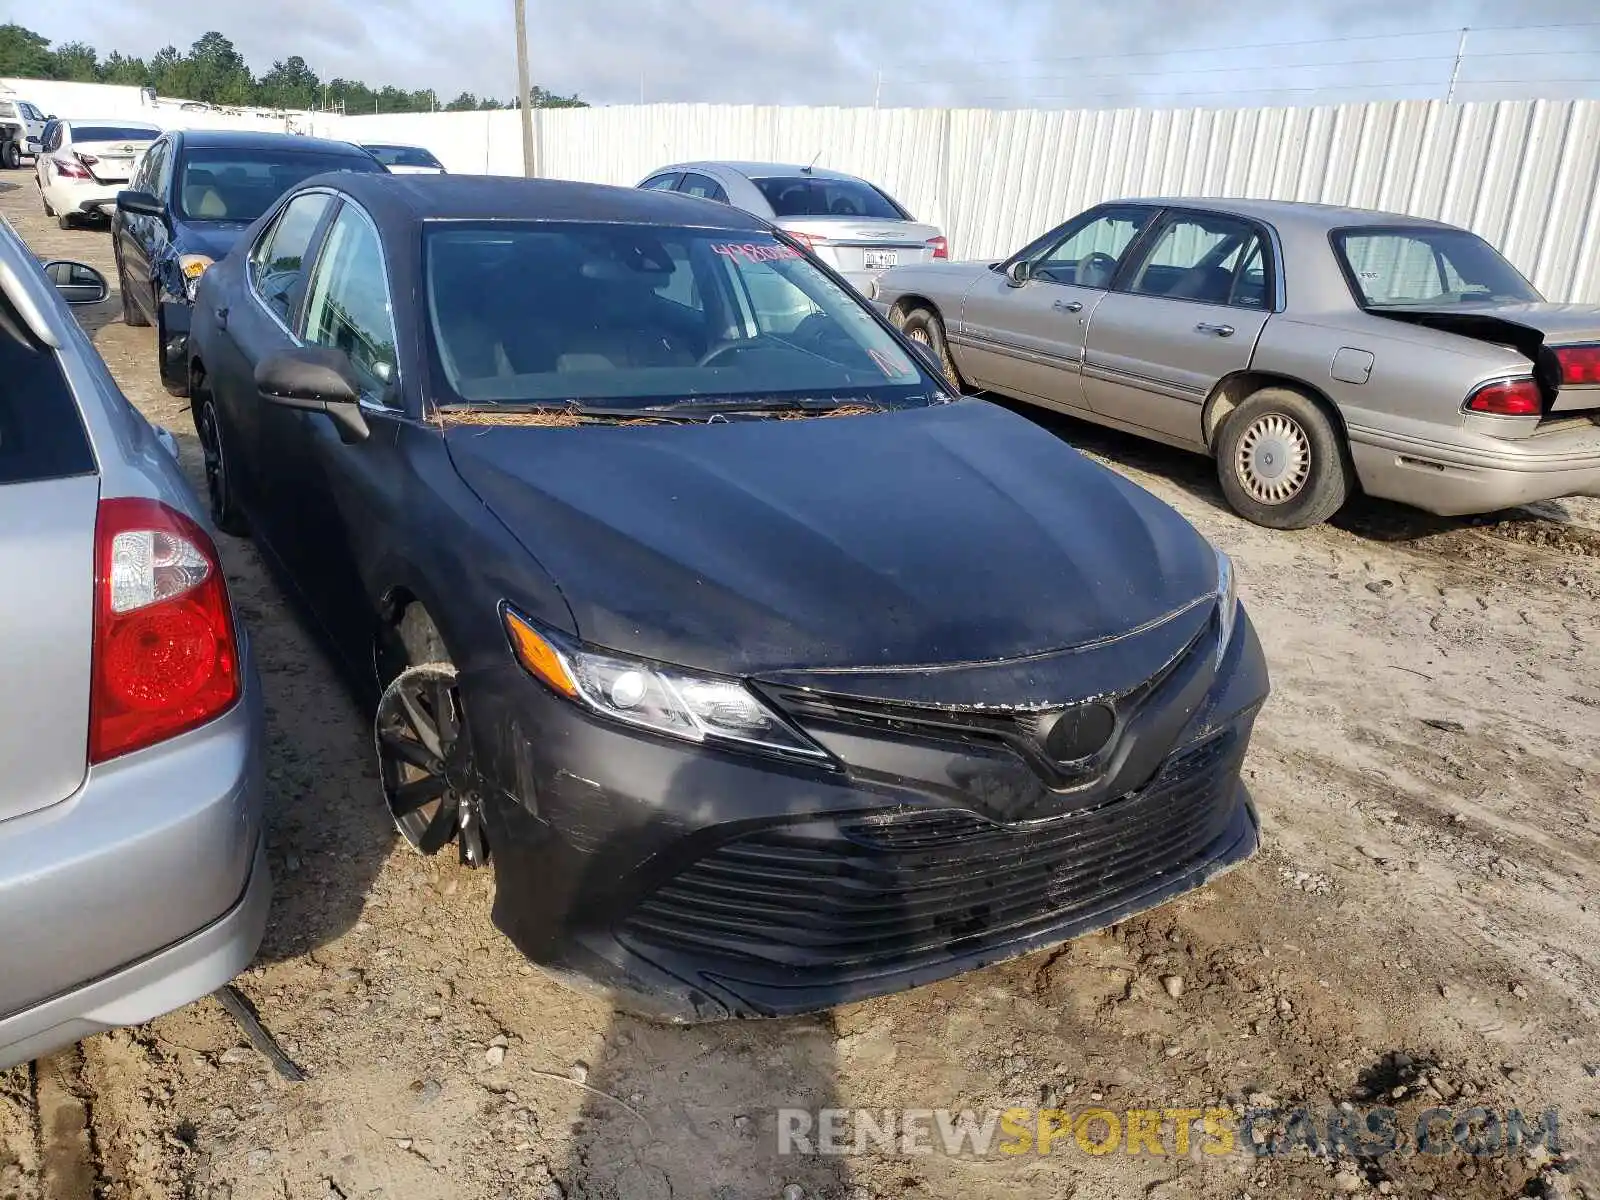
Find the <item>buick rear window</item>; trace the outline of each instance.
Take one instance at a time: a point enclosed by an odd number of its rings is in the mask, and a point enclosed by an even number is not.
[[[802,177],[757,178],[753,180],[778,218],[817,216],[840,216],[903,220],[910,219],[908,214],[886,195],[863,180]]]
[[[1334,232],[1332,244],[1361,307],[1444,306],[1490,302],[1538,302],[1543,298],[1492,246],[1476,235],[1463,230],[1404,227],[1343,229]]]

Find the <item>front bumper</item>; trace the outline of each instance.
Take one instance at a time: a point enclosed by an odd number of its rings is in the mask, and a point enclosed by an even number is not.
[[[240,702],[217,720],[170,741],[91,768],[79,792],[56,806],[0,823],[0,946],[4,947],[4,976],[0,980],[0,1069],[113,1026],[142,1022],[210,993],[250,963],[263,935],[270,888],[262,847],[263,704],[247,645],[241,645],[247,681]]]
[[[1253,723],[1268,687],[1259,641],[1243,612],[1222,668],[1199,682],[1205,698],[1188,693],[1161,762],[1127,793],[1038,819],[998,821],[984,788],[1008,786],[995,754],[965,758],[946,742],[941,778],[913,777],[906,766],[932,742],[918,733],[884,735],[879,763],[830,772],[653,738],[595,722],[518,672],[467,679],[497,877],[494,922],[531,958],[557,977],[650,1018],[678,1022],[799,1014],[911,987],[1037,950],[1121,920],[1200,885],[1250,856],[1258,846],[1259,822],[1238,775]]]

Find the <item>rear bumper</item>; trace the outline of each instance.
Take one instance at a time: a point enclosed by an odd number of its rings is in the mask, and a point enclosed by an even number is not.
[[[261,850],[263,709],[259,682],[244,646],[246,688],[238,704],[214,722],[162,744],[92,768],[77,793],[50,808],[0,823],[0,942],[5,960],[0,980],[0,1068],[111,1026],[142,1021],[203,996],[247,966],[261,940],[270,885]]]
[[[1493,512],[1523,504],[1574,495],[1600,495],[1600,425],[1588,425],[1518,440],[1479,437],[1468,443],[1446,443],[1395,432],[1350,425],[1350,445],[1353,463],[1365,491],[1372,495],[1405,503],[1439,515],[1450,516]]]
[[[263,846],[258,841],[249,878],[238,902],[219,919],[181,942],[93,982],[0,1021],[0,1070],[49,1054],[55,1050],[112,1028],[141,1024],[210,994],[249,966],[262,940],[270,906],[271,883]]]
[[[114,211],[118,192],[126,188],[128,184],[124,181],[113,183],[76,183],[64,186],[57,184],[52,190],[52,206],[59,212],[71,211],[84,215],[101,215],[108,216]]]

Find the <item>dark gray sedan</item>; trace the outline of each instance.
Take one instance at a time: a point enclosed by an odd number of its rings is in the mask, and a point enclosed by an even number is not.
[[[951,379],[1214,456],[1228,502],[1251,521],[1278,528],[1304,528],[1332,517],[1355,488],[1446,515],[1486,512],[1562,495],[1600,495],[1600,306],[1549,303],[1494,249],[1477,235],[1440,222],[1338,207],[1272,201],[1161,199],[1107,203],[1070,220],[1001,262],[924,263],[889,271],[877,281],[872,297],[907,334],[935,349]]]

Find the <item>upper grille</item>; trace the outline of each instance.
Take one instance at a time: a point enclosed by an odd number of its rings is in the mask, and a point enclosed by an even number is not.
[[[649,895],[624,923],[621,934],[721,962],[724,976],[758,978],[765,968],[810,968],[807,975],[839,978],[903,967],[1012,940],[1148,890],[1159,876],[1180,872],[1202,860],[1234,815],[1234,784],[1245,742],[1230,730],[1173,757],[1146,788],[1064,816],[1022,825],[1003,825],[965,809],[928,809],[768,826],[722,844]]]

